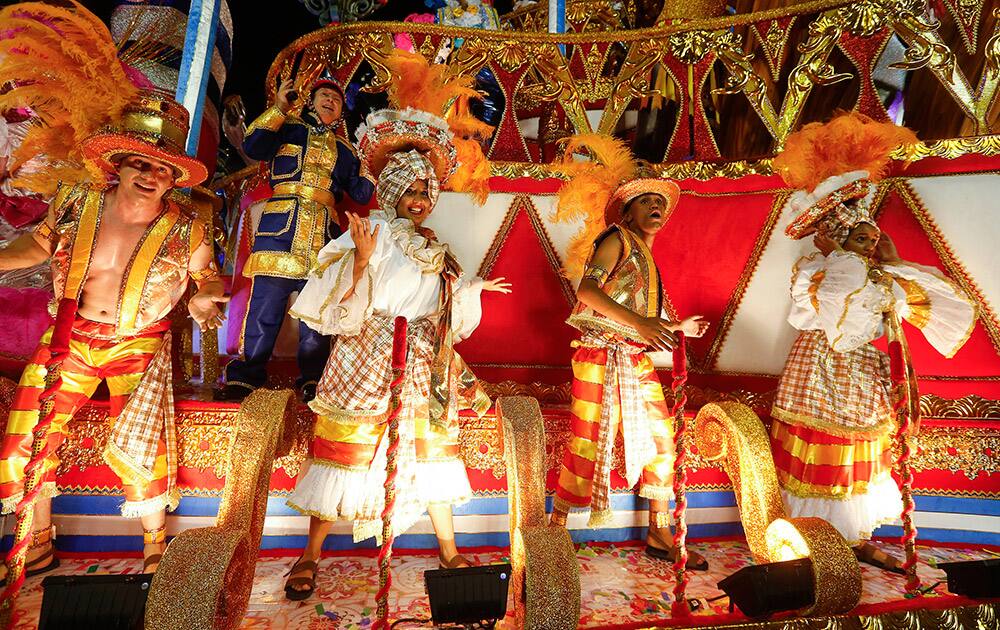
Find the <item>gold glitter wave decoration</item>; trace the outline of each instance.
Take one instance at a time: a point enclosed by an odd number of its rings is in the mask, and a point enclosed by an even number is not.
[[[695,420],[695,438],[699,455],[707,461],[720,460],[733,485],[748,545],[757,562],[763,563],[784,561],[808,557],[812,560],[815,599],[812,605],[799,613],[806,615],[819,615],[846,612],[854,608],[860,600],[862,585],[860,568],[853,552],[839,532],[825,520],[817,518],[787,518],[781,498],[769,441],[762,422],[752,409],[734,400],[703,405]]]
[[[295,397],[291,390],[260,390],[251,394],[240,406],[235,437],[230,447],[226,483],[216,526],[186,530],[172,540],[154,577],[146,606],[145,627],[161,630],[233,630],[239,626],[247,610],[263,530],[271,471],[285,427],[296,420]]]
[[[555,630],[577,628],[581,605],[579,571],[572,542],[565,527],[546,527],[545,496],[545,428],[537,399],[524,396],[503,396],[497,402],[498,427],[502,434],[506,463],[510,523],[512,579],[511,586],[514,593],[515,615],[518,628]]]

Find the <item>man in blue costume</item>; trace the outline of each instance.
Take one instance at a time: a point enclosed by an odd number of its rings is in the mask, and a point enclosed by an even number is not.
[[[301,114],[294,114],[296,94],[292,79],[285,79],[279,87],[274,104],[249,126],[244,143],[244,151],[251,158],[269,162],[269,175],[273,193],[264,207],[255,235],[251,254],[244,268],[243,274],[252,279],[251,291],[241,335],[241,356],[230,363],[225,370],[226,387],[216,392],[216,400],[240,401],[266,381],[266,362],[270,359],[292,293],[301,290],[321,248],[341,232],[336,223],[335,204],[346,194],[359,203],[368,203],[374,189],[373,181],[359,172],[360,163],[347,137],[343,123],[344,89],[326,70],[313,84],[309,100]],[[330,339],[299,323],[298,363],[300,374],[297,385],[304,400],[311,400],[329,354]]]

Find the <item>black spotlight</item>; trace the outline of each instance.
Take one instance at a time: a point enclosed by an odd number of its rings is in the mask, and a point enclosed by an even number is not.
[[[1000,558],[944,563],[937,564],[938,569],[944,570],[947,575],[948,589],[953,594],[962,595],[972,598],[995,598],[1000,597]]]
[[[731,607],[735,604],[745,616],[752,618],[767,617],[777,612],[800,609],[811,605],[814,600],[812,561],[806,558],[788,561],[748,566],[725,578],[717,585],[730,597]]]
[[[493,564],[489,565],[449,569],[428,570],[424,572],[425,584],[434,624],[452,623],[467,624],[486,622],[495,622],[506,615],[508,591],[511,572],[511,564]]]
[[[147,599],[153,574],[120,575],[47,576],[42,582],[43,596],[38,630],[77,630],[85,628],[99,628],[103,630],[142,630]]]

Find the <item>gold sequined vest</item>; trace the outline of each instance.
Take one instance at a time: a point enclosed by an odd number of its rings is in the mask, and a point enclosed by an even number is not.
[[[133,335],[166,317],[183,296],[187,286],[190,258],[204,236],[205,227],[174,201],[167,201],[165,208],[147,228],[123,273],[117,303],[117,331],[119,336]],[[43,222],[37,233],[54,243],[51,265],[55,297],[49,308],[52,312],[62,297],[80,299],[101,221],[105,194],[109,189],[79,185],[74,187],[60,186],[52,202],[57,220],[54,231]]]
[[[615,302],[645,317],[659,316],[663,305],[661,280],[651,252],[646,244],[628,229],[618,225],[612,225],[596,239],[590,256],[591,260],[599,244],[613,233],[617,232],[623,244],[622,254],[601,289]],[[634,328],[617,322],[578,301],[567,323],[585,333],[593,332],[619,335],[629,340],[644,344],[645,342]],[[589,258],[586,265],[589,269],[591,262]]]

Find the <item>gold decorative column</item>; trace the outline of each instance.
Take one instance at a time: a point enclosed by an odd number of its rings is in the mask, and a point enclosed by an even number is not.
[[[153,580],[146,608],[145,627],[160,630],[233,630],[239,626],[247,610],[262,534],[272,468],[286,424],[290,427],[296,422],[295,396],[291,390],[272,390],[258,389],[242,403],[236,422],[236,434],[230,448],[225,487],[216,526],[186,530],[171,541]]]
[[[511,584],[518,628],[552,630],[577,628],[580,614],[579,568],[572,542],[565,527],[546,527],[545,494],[545,429],[537,399],[523,396],[505,396],[498,399],[496,410],[499,428],[502,433],[507,472],[510,525],[512,575]]]
[[[757,562],[765,563],[810,558],[812,562],[815,599],[812,605],[799,613],[806,615],[820,615],[846,612],[857,606],[862,592],[862,578],[857,559],[845,540],[831,524],[820,518],[799,518],[787,519],[781,498],[769,440],[762,422],[753,410],[739,402],[726,401],[703,405],[695,420],[696,443],[700,456],[709,461],[720,460],[733,485],[747,542]]]

